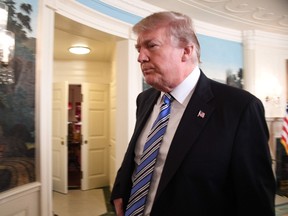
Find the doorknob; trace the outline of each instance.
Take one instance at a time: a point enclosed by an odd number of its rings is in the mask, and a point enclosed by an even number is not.
[[[61,141],[61,145],[64,145],[64,141]]]
[[[86,140],[83,142],[86,144],[88,144],[88,141]]]

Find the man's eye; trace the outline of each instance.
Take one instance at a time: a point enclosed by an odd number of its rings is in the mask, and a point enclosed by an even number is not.
[[[153,44],[155,43],[151,44],[148,44],[148,48],[151,48],[149,49],[157,47],[157,44]]]

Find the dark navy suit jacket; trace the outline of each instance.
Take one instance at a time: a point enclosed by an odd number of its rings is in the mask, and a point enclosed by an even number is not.
[[[152,209],[151,216],[231,216],[274,216],[275,181],[272,169],[272,165],[268,143],[269,133],[265,119],[263,106],[259,99],[246,91],[225,85],[209,79],[201,72],[199,80],[176,131],[169,150]],[[134,149],[138,138],[160,94],[157,90],[151,88],[141,93],[137,99],[136,126],[122,164],[117,174],[111,196],[111,200],[122,197],[124,201],[124,208],[126,208],[132,183],[131,178],[134,168]]]

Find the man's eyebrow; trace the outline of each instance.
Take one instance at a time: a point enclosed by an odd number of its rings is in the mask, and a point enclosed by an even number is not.
[[[148,43],[147,40],[146,41],[142,41],[141,43],[136,42],[138,43],[135,44],[135,48],[138,49],[143,45]]]
[[[149,44],[149,43],[154,41],[154,39],[148,39],[146,40],[139,42],[141,43],[136,43],[135,46],[135,48],[139,48],[143,45],[145,45]]]

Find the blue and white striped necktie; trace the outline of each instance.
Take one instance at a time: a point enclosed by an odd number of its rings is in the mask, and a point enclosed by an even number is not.
[[[161,105],[160,112],[151,129],[146,142],[144,146],[143,153],[140,160],[140,163],[136,169],[135,177],[133,181],[133,185],[131,191],[129,201],[126,209],[125,216],[138,216],[143,215],[143,213],[153,173],[154,168],[162,139],[166,131],[170,114],[171,103],[174,98],[169,94],[164,94],[163,99],[163,104]]]

